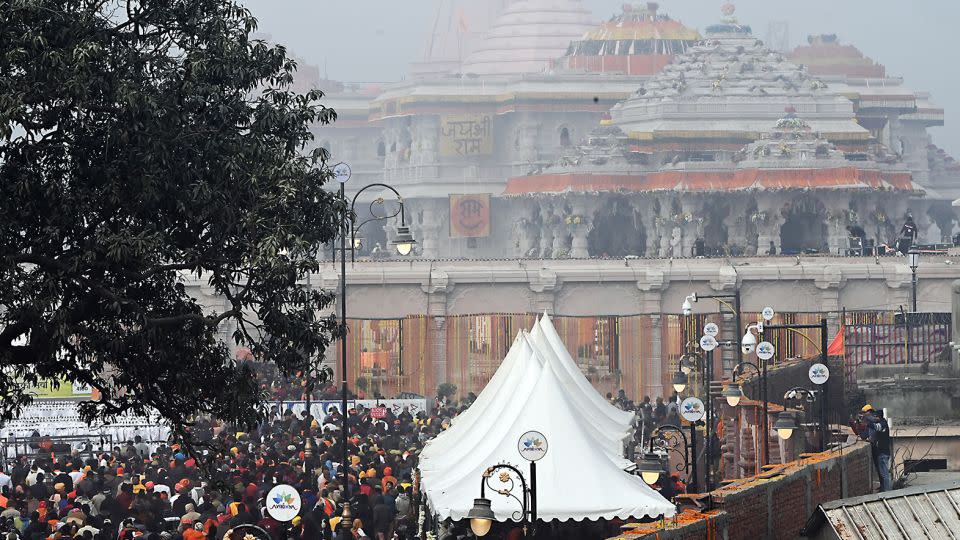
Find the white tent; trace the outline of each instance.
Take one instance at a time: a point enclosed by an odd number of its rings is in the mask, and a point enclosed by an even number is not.
[[[506,427],[500,422],[505,414],[511,414],[507,410],[518,396],[530,391],[532,381],[536,379],[542,369],[542,358],[534,356],[529,342],[525,336],[518,336],[518,340],[507,356],[498,373],[503,370],[506,376],[492,385],[488,384],[472,406],[458,416],[448,429],[429,442],[420,455],[420,470],[424,475],[429,471],[444,470],[471,457],[477,449],[494,448],[499,441],[495,439],[494,434]],[[462,421],[460,417],[469,413],[473,413]]]
[[[534,331],[540,330],[559,359],[562,371],[568,373],[570,379],[582,393],[595,403],[596,407],[617,424],[621,425],[632,426],[635,413],[619,409],[604,399],[593,387],[573,360],[552,323],[550,318],[545,312]]]
[[[519,387],[530,384],[533,369],[539,367],[521,359],[531,359],[551,363],[565,390],[565,395],[579,416],[587,420],[586,427],[587,435],[596,440],[614,462],[624,469],[632,464],[623,458],[625,440],[632,436],[634,414],[616,408],[601,397],[583,375],[561,341],[548,316],[544,314],[524,340],[518,335],[500,366],[471,407],[453,419],[450,428],[428,442],[421,455],[421,471],[428,469],[443,469],[447,464],[459,460],[458,454],[470,451],[479,439],[486,439],[489,426],[496,421]],[[531,346],[537,348],[539,354],[531,357],[529,350]],[[433,458],[441,453],[447,456]]]
[[[500,402],[504,399],[518,382],[517,378],[522,376],[524,365],[517,359],[524,345],[519,332],[507,354],[498,369],[470,407],[452,419],[450,427],[427,442],[421,453],[421,459],[432,454],[436,451],[443,451],[451,444],[456,443],[459,437],[469,432],[469,426],[479,418],[483,418],[487,408]]]
[[[487,396],[478,396],[479,412],[470,412],[466,422],[456,420],[447,432],[430,444],[421,456],[422,488],[431,507],[441,518],[464,519],[479,495],[482,473],[489,466],[501,463],[525,464],[518,451],[519,437],[531,429],[543,433],[548,443],[548,452],[538,463],[538,518],[544,520],[569,520],[655,517],[673,515],[674,507],[639,478],[623,471],[626,460],[614,455],[593,435],[598,431],[594,416],[584,415],[585,396],[577,392],[570,373],[565,371],[564,362],[553,349],[547,351],[538,346],[536,336],[520,335],[501,367],[503,375],[497,374],[482,394],[492,392]],[[514,499],[503,497],[488,489],[487,494],[499,522],[511,519],[520,507]]]
[[[624,452],[624,441],[632,435],[634,413],[620,410],[605,401],[584,376],[559,339],[548,317],[545,316],[529,335],[533,345],[544,358],[545,362],[552,366],[565,390],[565,395],[578,414],[589,421],[589,434],[614,455],[622,456]],[[557,337],[555,341],[550,339],[550,334]],[[558,349],[553,343],[560,344]]]

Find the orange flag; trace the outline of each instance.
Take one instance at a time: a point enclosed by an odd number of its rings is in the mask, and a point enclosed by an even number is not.
[[[829,346],[827,353],[828,356],[845,356],[845,343],[844,345],[845,328],[841,326],[837,334]]]

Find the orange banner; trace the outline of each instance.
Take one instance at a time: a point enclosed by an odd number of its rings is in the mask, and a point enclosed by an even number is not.
[[[450,209],[450,238],[477,238],[488,237],[490,233],[490,194],[475,194],[473,195],[451,195],[449,199]]]

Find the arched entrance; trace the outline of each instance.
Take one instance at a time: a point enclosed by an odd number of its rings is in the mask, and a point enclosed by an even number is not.
[[[698,236],[703,239],[707,255],[722,254],[724,248],[728,243],[728,230],[724,223],[730,213],[730,209],[729,205],[719,199],[715,201],[709,201],[699,217],[704,220],[698,227]]]
[[[608,256],[606,257],[643,256],[646,250],[646,234],[639,215],[625,197],[615,197],[606,201],[594,214],[592,222],[593,227],[588,236],[588,248],[590,256],[595,257]]]
[[[786,255],[800,253],[813,250],[820,252],[824,251],[827,245],[827,218],[825,205],[817,199],[812,197],[803,197],[784,205],[781,212],[785,220],[780,229],[781,247],[781,253]]]

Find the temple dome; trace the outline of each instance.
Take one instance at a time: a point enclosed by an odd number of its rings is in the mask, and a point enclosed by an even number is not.
[[[502,75],[536,73],[543,71],[567,50],[571,42],[577,40],[593,27],[590,11],[578,0],[514,0],[497,19],[484,39],[469,56],[464,63],[462,71],[467,74],[488,75]]]
[[[868,58],[858,49],[851,45],[841,45],[836,35],[818,35],[808,37],[808,45],[798,47],[789,54],[789,59],[793,62],[804,65],[812,75],[823,76],[833,76],[873,78],[882,78],[886,76],[885,67]]]
[[[787,107],[793,107],[804,116],[814,130],[835,141],[865,142],[870,133],[856,123],[853,105],[849,99],[830,90],[826,83],[810,75],[801,67],[786,60],[783,54],[769,49],[733,17],[732,6],[726,5],[721,23],[708,28],[705,38],[644,83],[631,98],[611,108],[611,122],[646,146],[656,141],[697,141],[707,150],[717,143],[736,144],[751,142],[782,114]]]
[[[422,59],[411,64],[411,76],[419,79],[443,76],[452,73],[459,72],[464,61],[481,42],[493,23],[506,5],[509,0],[436,0],[436,9],[431,31],[428,37]]]
[[[669,63],[675,55],[684,53],[701,38],[698,32],[658,12],[659,6],[655,1],[642,4],[624,4],[622,13],[588,32],[580,39],[571,43],[566,55],[556,62],[557,69],[580,70],[595,72],[620,72],[632,75],[653,75]]]

